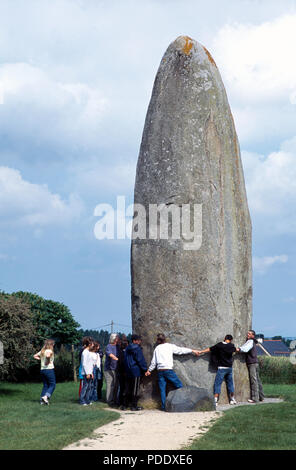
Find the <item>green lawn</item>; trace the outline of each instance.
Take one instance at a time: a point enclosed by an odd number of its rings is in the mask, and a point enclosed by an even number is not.
[[[193,450],[292,450],[296,449],[296,385],[264,385],[264,389],[266,396],[275,397],[282,397],[286,402],[275,404],[265,404],[237,407],[225,412],[223,417],[217,420],[207,433],[200,438],[195,440],[189,448]]]
[[[58,383],[49,406],[39,404],[39,400],[42,384],[22,384],[0,383],[0,450],[7,450],[17,449],[44,450],[61,449],[70,443],[91,435],[94,429],[118,418],[119,414],[104,407],[105,405],[99,402],[87,407],[83,407],[78,404],[78,384],[70,382],[67,383]]]

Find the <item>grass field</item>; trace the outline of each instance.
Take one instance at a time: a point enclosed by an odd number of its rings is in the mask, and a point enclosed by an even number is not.
[[[86,407],[78,406],[78,384],[69,382],[58,384],[49,406],[39,404],[39,398],[42,386],[34,383],[22,384],[0,383],[0,450],[16,450],[40,450],[61,449],[70,443],[91,435],[93,430],[117,418],[120,414],[105,408],[103,404],[98,402]]]
[[[18,384],[4,383],[0,384],[0,450],[31,449],[41,450],[60,449],[71,443],[91,435],[93,430],[117,418],[118,413],[108,409],[101,403],[96,403],[89,407],[80,407],[77,401],[78,385],[71,382],[66,383],[59,383],[54,393],[50,406],[39,406],[39,397],[42,384]],[[279,385],[264,385],[264,390],[267,396],[281,396],[286,402],[275,404],[266,404],[246,406],[234,408],[225,412],[223,417],[217,420],[207,433],[192,443],[190,450],[280,450],[296,450],[296,385]]]
[[[266,395],[272,397],[282,397],[286,402],[275,404],[264,404],[239,407],[226,411],[223,417],[217,420],[207,433],[200,438],[195,440],[189,448],[193,450],[296,450],[296,385],[280,385],[264,385],[264,390]]]

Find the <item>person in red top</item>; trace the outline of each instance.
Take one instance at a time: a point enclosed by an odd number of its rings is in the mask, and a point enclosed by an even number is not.
[[[234,405],[237,403],[234,396],[234,388],[232,372],[233,359],[233,355],[236,351],[236,348],[232,342],[233,338],[232,335],[226,335],[223,342],[218,343],[213,346],[200,351],[198,351],[198,355],[211,352],[215,359],[218,368],[215,379],[214,386],[214,395],[216,406],[218,402],[221,391],[221,387],[223,380],[225,380],[229,398],[229,404]]]

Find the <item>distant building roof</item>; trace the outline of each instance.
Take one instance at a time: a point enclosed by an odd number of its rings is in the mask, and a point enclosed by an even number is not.
[[[272,356],[277,357],[281,356],[288,357],[291,352],[287,346],[280,340],[264,340],[261,344],[264,349]],[[261,347],[257,344],[257,352],[258,356],[267,355]]]

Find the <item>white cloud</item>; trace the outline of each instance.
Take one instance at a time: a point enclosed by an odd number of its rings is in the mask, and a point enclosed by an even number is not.
[[[296,39],[296,13],[282,15],[274,19],[257,24],[245,22],[241,23],[230,23],[221,28],[213,41],[213,55],[221,73],[231,105],[239,137],[244,146],[252,144],[261,145],[286,139],[295,133],[294,124],[296,117],[296,62],[293,58]]]
[[[284,98],[288,101],[290,94],[296,92],[296,63],[293,59],[296,39],[296,14],[287,14],[273,20],[256,25],[250,24],[237,24],[224,26],[219,32],[214,42],[215,58],[223,71],[223,75],[229,86],[242,100],[268,102]]]
[[[251,105],[247,100],[243,100],[231,107],[236,127],[240,142],[243,148],[249,147],[258,148],[259,144],[261,148],[271,148],[280,142],[293,136],[295,132],[296,108],[291,105],[284,103],[279,103],[275,104],[271,101],[270,103],[260,103],[260,101]]]
[[[296,137],[291,139],[282,143],[279,150],[271,153],[266,156],[244,151],[242,153],[242,158],[245,176],[249,207],[252,215],[264,219],[269,218],[272,222],[275,230],[282,232],[296,232],[295,210],[296,202]]]
[[[259,273],[262,274],[266,273],[268,269],[270,269],[274,264],[278,263],[282,264],[287,262],[288,260],[288,256],[286,255],[275,255],[277,256],[259,257],[253,257],[253,269]]]
[[[40,143],[59,146],[61,151],[65,146],[73,148],[78,147],[96,146],[101,122],[108,106],[106,99],[99,90],[83,83],[62,82],[51,78],[41,68],[24,63],[13,63],[0,66],[0,93],[2,104],[0,108],[0,128],[2,133],[11,139],[12,145],[20,141],[22,145],[28,140],[33,141],[35,145]]]
[[[117,194],[128,193],[132,193],[135,181],[136,165],[136,161],[124,160],[118,160],[110,163],[102,162],[99,158],[93,157],[84,162],[72,165],[71,170],[72,180],[75,187],[84,192],[96,194],[101,196],[102,193],[113,193]]]
[[[68,201],[63,200],[60,195],[51,193],[46,185],[33,184],[23,179],[19,171],[6,167],[0,167],[0,192],[1,196],[0,203],[0,212],[1,220],[3,225],[21,225],[36,226],[63,225],[68,223],[78,218],[83,210],[82,204],[78,197],[74,195],[70,195]]]

